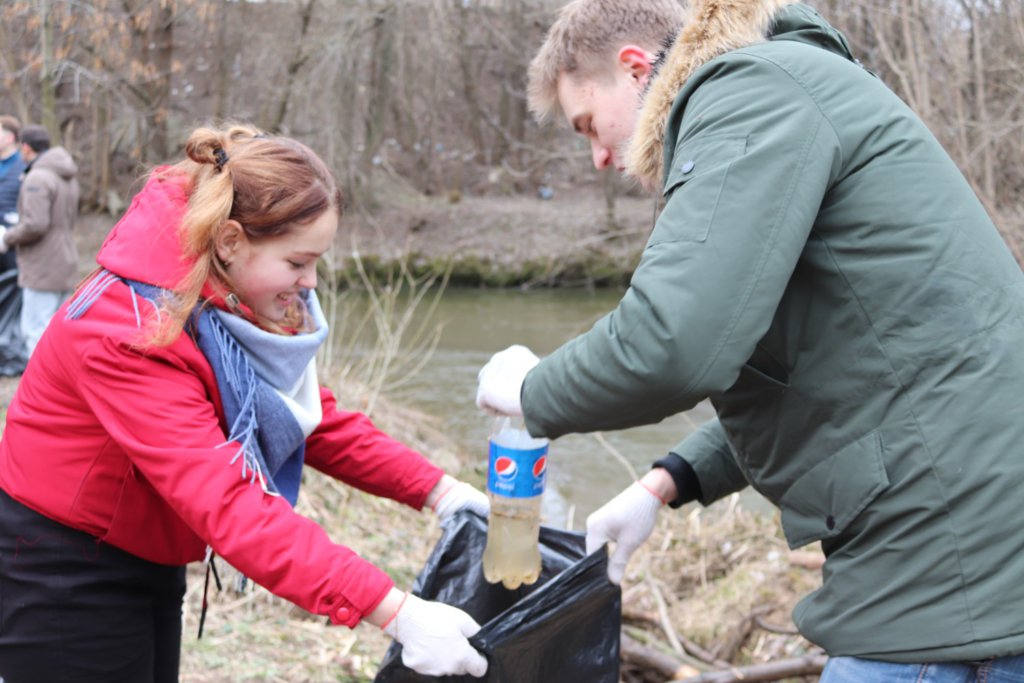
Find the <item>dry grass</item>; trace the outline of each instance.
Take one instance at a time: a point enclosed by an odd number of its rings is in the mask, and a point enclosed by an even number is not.
[[[794,564],[775,516],[746,511],[734,496],[709,508],[691,507],[661,516],[656,530],[631,561],[623,585],[623,619],[625,632],[636,640],[701,670],[762,663],[819,651],[796,633],[789,615],[798,598],[820,585],[819,571]],[[641,677],[631,677],[627,666],[625,680],[649,680]],[[810,557],[821,552],[816,548]]]

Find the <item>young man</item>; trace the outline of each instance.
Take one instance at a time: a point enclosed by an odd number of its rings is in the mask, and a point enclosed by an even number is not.
[[[18,376],[23,372],[27,361],[27,354],[20,328],[20,319],[22,303],[22,293],[17,281],[18,275],[15,253],[0,253],[0,376]],[[10,227],[18,222],[17,203],[25,166],[19,150],[20,121],[11,115],[0,115],[0,230]]]
[[[17,247],[18,280],[23,289],[23,303],[21,313],[21,328],[29,356],[53,315],[70,293],[78,279],[78,254],[72,232],[78,208],[79,188],[76,178],[77,166],[68,152],[62,147],[51,147],[49,134],[41,126],[26,126],[21,133],[21,153],[27,165],[26,174],[19,194],[17,224],[0,232],[0,254]]]
[[[852,57],[844,37],[808,7],[775,0],[693,0],[685,18],[670,0],[575,0],[563,9],[529,71],[531,106],[542,117],[560,112],[590,143],[597,168],[612,166],[661,191],[666,201],[627,292],[613,313],[542,361],[522,346],[500,352],[481,370],[477,404],[492,411],[523,414],[531,434],[548,437],[655,422],[709,397],[717,414],[641,479],[588,518],[588,548],[616,542],[609,574],[619,581],[628,556],[649,536],[662,501],[711,503],[750,484],[781,509],[782,528],[792,548],[821,540],[826,556],[822,587],[802,600],[793,613],[801,633],[833,655],[822,681],[968,680],[1021,681],[1024,672],[1024,537],[1019,524],[1019,497],[1024,485],[1024,276],[964,178],[915,114]]]
[[[22,176],[25,166],[19,150],[20,142],[19,137],[21,126],[17,118],[3,114],[0,118],[0,227],[9,227],[17,222],[17,203]],[[8,259],[2,258],[4,265],[3,270],[7,270]],[[11,268],[15,267],[13,260],[9,264]]]

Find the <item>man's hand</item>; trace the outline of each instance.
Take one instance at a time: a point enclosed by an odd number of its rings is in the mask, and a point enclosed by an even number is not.
[[[442,603],[426,601],[411,594],[405,594],[395,614],[382,627],[383,631],[402,644],[402,661],[406,666],[423,675],[436,676],[468,674],[480,678],[486,674],[489,662],[469,644],[468,638],[476,633],[481,628],[466,612]]]
[[[627,562],[636,549],[648,538],[653,530],[659,510],[666,502],[675,498],[675,486],[669,474],[663,469],[658,468],[653,470],[589,516],[587,520],[586,548],[588,554],[593,552],[609,541],[614,542],[615,547],[609,558],[608,569],[609,580],[617,584],[621,582]]]
[[[520,397],[523,382],[528,372],[539,363],[539,358],[524,345],[514,345],[493,355],[488,363],[478,372],[478,387],[475,404],[482,410],[499,415],[522,416]]]

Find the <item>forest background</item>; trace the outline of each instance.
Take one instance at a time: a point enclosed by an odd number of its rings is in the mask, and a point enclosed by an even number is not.
[[[594,172],[587,143],[558,126],[539,127],[527,114],[524,90],[525,70],[562,0],[4,0],[0,12],[0,111],[46,127],[78,160],[83,194],[79,235],[85,273],[99,244],[153,165],[180,158],[182,143],[194,126],[221,120],[244,121],[301,139],[319,152],[336,172],[348,198],[337,264],[351,263],[357,250],[364,274],[394,264],[453,276],[449,284],[534,285],[624,284],[652,225],[655,202],[612,174]],[[731,499],[711,518],[698,509],[664,518],[624,581],[624,682],[679,679],[733,666],[791,663],[754,680],[773,680],[820,667],[820,652],[794,633],[788,614],[798,596],[815,586],[820,555],[790,556],[773,520],[747,513]],[[991,214],[1018,261],[1024,263],[1024,4],[1018,0],[812,0],[811,4],[848,36],[855,55],[914,109],[944,145]],[[260,590],[212,592],[204,640],[194,640],[203,583],[201,570],[193,567],[187,604],[182,681],[363,681],[371,679],[388,641],[373,629],[337,630]],[[300,511],[316,519],[408,587],[440,532],[428,513],[420,516],[316,477],[298,502]],[[331,382],[348,403],[369,407],[380,425],[457,472],[466,460],[426,416],[378,399],[383,359],[366,376],[342,362]],[[379,352],[394,355],[397,336],[384,319],[376,325],[389,339]],[[4,405],[15,385],[0,387]]]
[[[585,203],[582,221],[598,236],[619,236],[635,217],[623,219],[615,204],[638,196],[635,188],[608,174],[594,172],[586,143],[556,126],[538,126],[528,115],[524,93],[525,70],[562,0],[90,0],[5,0],[0,20],[0,111],[46,127],[80,162],[84,212],[121,213],[148,167],[179,156],[184,138],[198,123],[231,118],[297,137],[316,149],[336,172],[348,194],[351,229],[378,237],[370,252],[391,257],[409,235],[425,237],[416,246],[434,257],[458,251],[468,237],[446,231],[447,225],[483,230],[499,226],[495,239],[507,238],[507,226],[542,232],[573,221],[579,210],[538,208],[547,197]],[[816,0],[811,3],[848,36],[855,54],[921,116],[952,156],[994,218],[1019,261],[1024,258],[1024,4],[1016,0]],[[460,253],[493,263],[501,246],[487,240]],[[642,215],[641,231],[650,230],[650,208]],[[536,253],[550,253],[552,246],[542,243]]]

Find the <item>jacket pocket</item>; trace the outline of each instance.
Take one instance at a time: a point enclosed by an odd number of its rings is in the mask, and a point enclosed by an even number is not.
[[[782,526],[790,548],[797,548],[812,542],[835,537],[843,533],[854,519],[884,491],[889,488],[890,483],[885,468],[881,438],[878,432],[872,432],[840,450],[812,468],[793,483],[780,500]]]
[[[692,139],[684,142],[675,150],[663,192],[667,201],[674,201],[662,212],[648,246],[660,243],[676,241],[689,241],[702,242],[707,239],[720,198],[723,185],[731,162],[743,155],[746,149],[746,138],[742,136],[712,135]]]

